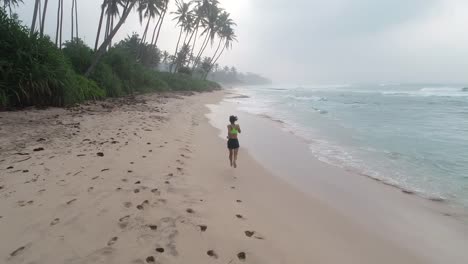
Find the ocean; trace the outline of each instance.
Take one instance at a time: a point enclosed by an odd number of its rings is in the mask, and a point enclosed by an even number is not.
[[[468,90],[461,85],[391,84],[377,84],[375,85],[334,85],[298,86],[284,85],[250,86],[233,88],[233,92],[243,96],[236,96],[225,100],[236,103],[238,110],[273,120],[283,129],[301,138],[308,144],[310,151],[317,159],[332,165],[346,168],[433,200],[446,200],[454,204],[468,208]]]

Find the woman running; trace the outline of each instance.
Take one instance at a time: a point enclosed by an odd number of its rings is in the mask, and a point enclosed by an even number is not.
[[[235,123],[238,119],[236,116],[230,116],[229,121],[231,122],[230,123],[227,127],[228,131],[228,135],[227,137],[228,139],[227,146],[229,150],[229,158],[231,167],[237,168],[236,160],[237,161],[238,150],[239,148],[238,134],[242,132],[239,125]]]

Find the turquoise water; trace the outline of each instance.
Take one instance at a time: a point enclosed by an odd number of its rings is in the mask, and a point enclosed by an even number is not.
[[[441,198],[468,207],[468,89],[454,85],[425,85],[381,84],[372,85],[300,86],[257,86],[235,88],[235,92],[246,96],[229,99],[237,104],[240,110],[275,120],[282,128],[303,138],[316,158],[333,165],[350,169],[399,187],[413,191],[427,198]]]

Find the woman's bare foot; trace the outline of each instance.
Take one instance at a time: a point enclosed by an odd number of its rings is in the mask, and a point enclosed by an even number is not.
[[[233,163],[234,168],[237,168],[237,165],[235,160]]]

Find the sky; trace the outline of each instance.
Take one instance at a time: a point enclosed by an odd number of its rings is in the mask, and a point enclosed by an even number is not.
[[[468,9],[468,1],[464,0],[292,0],[220,0],[220,5],[228,11],[237,24],[236,32],[238,42],[218,60],[221,65],[235,66],[239,71],[260,73],[278,83],[301,84],[328,84],[410,82],[453,83],[468,83]],[[90,45],[95,41],[100,12],[100,0],[78,0],[79,22],[80,36]],[[170,16],[163,25],[159,47],[173,53],[177,41],[178,29]],[[116,37],[116,42],[134,32],[143,33],[143,28],[136,15],[131,15]],[[55,36],[57,0],[50,0],[49,7],[50,16],[46,23],[46,33]],[[33,9],[33,0],[25,0],[25,4],[15,10],[26,25],[30,25]],[[70,32],[70,16],[71,0],[65,0],[64,35],[69,38]],[[174,0],[169,9],[174,10]],[[210,50],[206,55],[212,54],[214,50]]]

